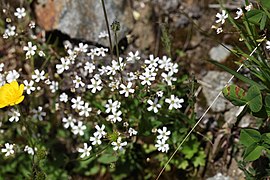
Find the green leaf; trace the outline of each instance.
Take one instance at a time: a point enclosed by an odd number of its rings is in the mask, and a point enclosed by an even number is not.
[[[205,160],[206,156],[204,151],[199,151],[199,155],[196,157],[195,158],[193,162],[194,166],[194,167],[203,166],[205,165]]]
[[[266,111],[268,115],[269,118],[270,114],[270,95],[267,95],[265,98],[265,105]]]
[[[255,10],[251,10],[246,13],[246,16],[249,22],[256,24],[259,24],[260,20],[261,21],[264,14],[265,13],[261,10],[253,9]]]
[[[253,86],[251,87],[250,87],[245,98],[252,112],[259,112],[261,109],[263,105],[262,98],[262,96],[260,90],[257,86]]]
[[[98,162],[105,164],[110,164],[117,161],[118,158],[119,157],[112,154],[103,154],[98,160]]]
[[[254,81],[233,70],[229,68],[222,64],[215,61],[209,60],[211,63],[219,67],[233,75],[237,78],[244,82],[249,84],[252,85],[257,85],[255,86],[259,87],[260,90],[264,90],[265,88],[265,87]]]
[[[185,170],[188,166],[189,164],[187,160],[185,160],[181,162],[178,167],[181,169]]]
[[[242,129],[240,133],[240,143],[247,147],[248,147],[252,144],[259,142],[261,140],[261,136],[260,132],[256,131],[258,130],[250,129]]]
[[[260,0],[262,6],[268,9],[270,9],[270,1],[268,0]]]
[[[263,14],[260,24],[260,30],[263,30],[265,27],[267,19],[267,15],[265,14]],[[270,1],[269,0],[269,2],[270,2]]]
[[[244,160],[247,161],[254,161],[260,157],[261,156],[262,150],[266,149],[263,146],[259,146],[255,143],[253,144],[246,149],[244,156]]]
[[[264,133],[262,136],[262,140],[266,143],[270,145],[270,133]]]
[[[235,85],[231,85],[226,87],[222,90],[222,91],[225,98],[226,98],[231,101],[230,102],[236,106],[242,106],[246,104],[245,95],[246,94],[244,90]]]
[[[193,142],[195,141],[191,141],[191,143],[189,143],[183,146],[183,149],[181,151],[185,156],[186,159],[190,159],[198,152],[199,148],[199,142],[197,141]]]

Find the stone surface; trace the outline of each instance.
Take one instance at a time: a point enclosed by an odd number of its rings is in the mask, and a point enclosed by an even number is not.
[[[66,34],[73,38],[94,42],[106,46],[110,45],[109,44],[108,40],[100,40],[98,37],[99,33],[103,31],[107,31],[106,24],[102,8],[101,0],[37,0],[37,3],[35,3],[35,12],[38,24],[43,28],[48,31],[54,30],[58,30],[65,34]],[[133,19],[131,11],[125,0],[107,0],[105,1],[109,23],[110,25],[115,19],[121,23],[121,32],[119,33],[120,39],[126,35],[128,30],[131,28]]]
[[[209,51],[209,55],[211,59],[221,63],[222,62],[224,62],[230,55],[231,54],[229,50],[227,50],[230,49],[232,49],[232,46],[228,45],[224,45],[228,48],[228,49],[226,49],[226,48],[221,45],[217,45],[219,46],[214,47]]]
[[[208,107],[211,104],[215,98],[223,88],[226,84],[228,80],[229,80],[231,76],[229,73],[225,72],[213,71],[209,71],[203,78],[202,80],[205,85],[203,86],[203,90],[202,90],[207,102]],[[214,112],[223,112],[233,106],[232,105],[232,104],[221,95],[217,100],[215,104],[212,106],[211,110]]]

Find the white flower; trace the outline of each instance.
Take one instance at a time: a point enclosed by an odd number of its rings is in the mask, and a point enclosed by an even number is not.
[[[117,70],[120,70],[120,66],[118,64],[114,59],[112,62],[112,66],[108,66],[106,67],[107,71],[107,75],[115,75]]]
[[[169,149],[169,145],[165,143],[167,142],[163,139],[159,140],[161,139],[157,140],[157,144],[155,144],[155,147],[158,148],[158,151],[164,152],[168,153],[167,152]]]
[[[28,42],[28,46],[24,46],[23,49],[24,51],[28,51],[26,53],[26,57],[28,58],[35,55],[35,51],[37,50],[37,46],[35,44],[33,47],[32,42]]]
[[[77,75],[76,75],[74,80],[73,81],[74,85],[75,83],[75,88],[84,87],[85,85],[85,83],[83,82],[81,77]]]
[[[2,72],[4,67],[4,63],[0,63],[0,72]]]
[[[86,103],[82,106],[81,106],[79,114],[81,116],[89,117],[90,113],[92,110],[92,109],[93,108],[89,107],[89,103]]]
[[[96,93],[96,91],[100,91],[102,88],[102,81],[99,79],[93,78],[90,80],[92,84],[91,84],[86,87],[89,89],[93,89],[91,91],[92,93]]]
[[[164,94],[162,91],[159,91],[157,92],[156,93],[158,97],[163,97],[163,93]]]
[[[35,81],[31,80],[29,82],[26,80],[23,81],[25,88],[24,86],[24,91],[25,89],[27,94],[31,94],[32,91],[35,91],[36,88],[34,86],[34,82]]]
[[[134,93],[135,90],[130,87],[132,87],[132,83],[130,82],[129,81],[126,87],[124,84],[121,84],[120,87],[124,90],[119,91],[120,94],[124,94],[126,98],[127,97],[129,96],[129,93]]]
[[[79,156],[82,158],[90,156],[90,152],[92,149],[92,147],[90,146],[88,147],[87,143],[84,143],[84,147],[83,148],[79,148],[78,151],[79,153],[83,153]]]
[[[127,144],[126,140],[125,142],[120,142],[122,141],[121,137],[118,137],[116,142],[114,142],[110,143],[114,146],[113,149],[114,151],[121,150],[119,151],[123,150],[123,147],[127,145]]]
[[[11,70],[13,71],[9,71],[6,77],[6,81],[9,83],[10,83],[15,80],[19,78],[20,76],[20,74],[15,70]]]
[[[95,65],[93,63],[87,62],[86,62],[84,67],[85,71],[87,71],[88,74],[94,73],[93,72],[95,69]]]
[[[159,58],[158,57],[156,58],[155,59],[154,55],[150,55],[149,58],[150,59],[147,59],[144,61],[146,65],[147,63],[149,68],[155,67],[159,66],[158,65]]]
[[[134,52],[136,53],[130,52],[127,54],[130,55],[126,58],[127,60],[127,62],[129,62],[133,63],[139,60],[140,60],[139,53],[139,51]]]
[[[59,83],[55,81],[51,81],[50,86],[49,87],[52,93],[55,93],[58,89]]]
[[[88,140],[92,141],[92,145],[96,145],[96,144],[100,145],[102,143],[99,137],[100,136],[98,136],[94,134],[94,136],[90,137],[90,139]]]
[[[169,85],[167,86],[172,86],[172,81],[176,81],[178,79],[174,77],[171,76],[173,76],[173,72],[171,71],[167,74],[163,72],[161,75],[167,83]]]
[[[237,16],[233,19],[239,19],[243,14],[243,10],[241,8],[237,8],[237,13],[236,11]]]
[[[163,56],[163,58],[158,60],[159,65],[160,63],[159,67],[160,69],[164,69],[166,66],[168,68],[171,62],[171,58],[166,57],[168,56]]]
[[[78,52],[81,52],[86,53],[87,51],[88,45],[87,44],[79,43],[79,47],[75,47],[75,49],[74,50]]]
[[[112,112],[112,113],[117,111],[118,108],[119,110],[121,103],[118,101],[114,101],[113,103],[112,99],[109,99],[108,102],[109,103],[105,105],[106,109],[106,111],[104,112],[108,113]]]
[[[165,67],[165,71],[170,72],[174,73],[173,74],[178,72],[178,64],[174,63],[170,63],[169,62],[168,67]]]
[[[28,153],[30,155],[34,155],[34,154],[37,149],[35,147],[35,151],[31,146],[30,148],[27,144],[24,149],[24,151]]]
[[[7,29],[5,29],[5,33],[3,34],[6,34],[8,36],[14,36],[16,33],[16,26],[12,26],[8,24],[7,27]]]
[[[170,104],[169,109],[170,110],[174,109],[173,108],[177,109],[182,107],[181,103],[185,102],[183,101],[185,100],[181,98],[180,100],[177,96],[173,95],[170,95],[172,96],[170,98],[166,98],[165,101],[166,103]]]
[[[41,72],[37,69],[35,69],[34,72],[33,76],[32,74],[32,79],[36,81],[34,82],[40,82],[41,80],[45,80],[45,72],[43,69]]]
[[[11,116],[9,119],[10,122],[14,122],[12,121],[18,122],[20,117],[20,112],[14,109],[11,109],[8,113],[9,116]]]
[[[267,40],[266,43],[266,49],[269,50],[270,50],[270,41]]]
[[[66,128],[70,127],[72,128],[75,124],[76,122],[76,119],[75,119],[71,116],[67,117],[69,118],[64,118],[66,117],[62,118],[62,122],[64,123],[64,128],[68,129]]]
[[[157,139],[162,139],[166,141],[166,139],[167,141],[169,137],[168,136],[172,133],[169,131],[167,131],[167,127],[163,127],[162,129],[157,129],[157,131],[159,134],[157,137]]]
[[[246,12],[247,11],[250,11],[253,7],[252,3],[249,4],[249,5],[245,7]]]
[[[72,104],[73,103],[71,107],[73,108],[71,109],[76,109],[80,110],[82,107],[84,103],[84,102],[79,95],[76,99],[74,98],[71,99]]]
[[[5,143],[5,148],[3,148],[2,147],[1,152],[6,154],[4,155],[7,157],[13,154],[14,154],[14,150],[13,149],[14,145],[13,144]]]
[[[40,121],[42,121],[44,119],[42,118],[46,116],[46,112],[43,112],[43,107],[39,106],[37,110],[36,109],[32,109],[34,110],[32,111],[34,115],[33,114],[33,118],[38,119]]]
[[[228,15],[226,11],[224,10],[223,9],[221,13],[217,13],[216,16],[218,19],[217,18],[216,23],[220,23],[221,21],[221,24],[224,24],[226,19],[228,18]]]
[[[108,120],[114,123],[117,121],[120,122],[122,121],[122,118],[120,117],[122,114],[122,113],[120,110],[116,112],[112,112],[113,114],[108,116]]]
[[[38,55],[41,57],[45,57],[46,56],[44,52],[41,50],[38,52]]]
[[[21,7],[23,8],[16,8],[16,12],[14,12],[14,15],[19,19],[20,19],[26,16],[25,9],[26,8]]]
[[[83,124],[81,121],[78,121],[77,125],[75,125],[72,127],[70,128],[72,128],[72,132],[76,135],[79,134],[81,136],[85,135],[84,134],[84,130],[86,130],[86,126],[84,125]]]
[[[75,63],[76,56],[77,58],[77,52],[76,51],[72,51],[70,48],[67,52],[69,56],[68,55],[68,59],[72,62],[70,63],[73,64]]]
[[[129,128],[128,132],[130,136],[137,135],[138,132],[134,129],[133,128]]]
[[[100,66],[102,67],[98,69],[100,75],[107,74],[107,67],[103,66]]]
[[[156,102],[153,102],[153,101],[149,99],[147,102],[150,106],[146,109],[149,111],[152,111],[153,109],[154,113],[157,113],[159,108],[161,108],[161,105]]]
[[[108,33],[105,31],[103,31],[99,33],[98,38],[105,38],[109,37]]]
[[[108,49],[106,48],[100,47],[102,48],[95,48],[95,54],[96,56],[100,56],[105,57],[106,56],[106,52],[108,52]]]
[[[60,74],[64,72],[64,71],[69,69],[69,65],[71,64],[70,59],[66,58],[61,57],[63,58],[60,59],[61,63],[62,64],[56,64],[57,73]]]
[[[222,27],[218,27],[220,28],[217,28],[216,33],[219,34],[223,32],[223,31]]]
[[[65,102],[65,104],[68,100],[68,95],[65,93],[61,93],[63,94],[60,94],[59,98],[61,99],[58,99],[62,102]]]
[[[142,80],[141,83],[143,85],[147,84],[149,87],[151,85],[151,81],[154,81],[155,79],[155,77],[156,73],[153,73],[149,71],[147,71],[138,77],[140,78],[138,79]]]
[[[106,135],[107,133],[103,130],[105,129],[105,125],[103,123],[101,127],[100,127],[97,125],[95,126],[96,130],[97,131],[93,134],[94,136],[99,138],[99,139]]]

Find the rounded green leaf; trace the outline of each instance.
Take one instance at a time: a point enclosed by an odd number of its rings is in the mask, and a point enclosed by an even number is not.
[[[252,112],[259,112],[261,109],[263,105],[262,98],[262,96],[260,90],[257,86],[256,87],[255,85],[250,87],[245,98],[249,107]]]
[[[247,147],[248,147],[253,144],[259,142],[261,140],[261,136],[260,132],[256,131],[258,130],[250,129],[242,129],[240,133],[240,143]]]
[[[262,146],[253,145],[251,146],[250,147],[246,149],[246,154],[244,156],[244,160],[247,161],[254,161],[258,159],[261,156],[262,150],[266,149]]]

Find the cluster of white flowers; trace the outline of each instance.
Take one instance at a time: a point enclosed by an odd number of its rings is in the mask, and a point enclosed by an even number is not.
[[[159,129],[156,131],[160,134],[157,136],[157,140],[155,146],[158,150],[158,151],[165,152],[167,153],[169,149],[169,144],[166,143],[169,138],[169,135],[172,133],[166,129],[168,128],[166,127],[161,128],[163,129]]]

